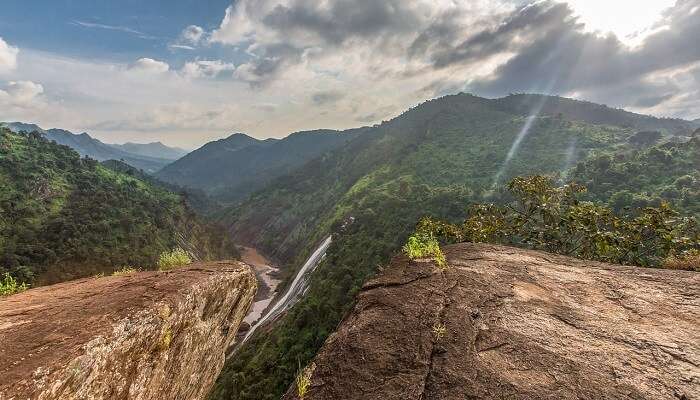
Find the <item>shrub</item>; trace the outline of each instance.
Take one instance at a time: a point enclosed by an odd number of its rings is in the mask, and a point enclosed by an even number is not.
[[[478,204],[471,207],[464,222],[457,225],[425,218],[419,222],[415,233],[404,248],[409,256],[425,256],[439,249],[437,238],[453,242],[467,241],[500,243],[518,245],[581,258],[622,264],[648,266],[667,266],[685,269],[697,264],[697,254],[700,250],[700,229],[694,218],[681,216],[666,203],[661,202],[660,206],[626,210],[625,214],[619,215],[607,206],[578,200],[578,194],[586,191],[584,187],[574,184],[556,187],[549,178],[541,176],[515,178],[507,185],[513,200],[504,206],[489,204]],[[683,258],[668,258],[676,254],[696,254]]]
[[[409,238],[403,249],[407,256],[412,259],[429,258],[433,259],[440,268],[446,268],[446,260],[437,240],[432,233],[428,233],[421,231],[409,237]]]
[[[132,274],[138,271],[133,267],[129,266],[125,266],[120,269],[112,273],[112,276],[122,276]]]
[[[5,296],[15,294],[23,291],[28,289],[28,285],[25,283],[18,283],[16,279],[12,277],[9,273],[5,273],[3,278],[0,282],[0,296]]]
[[[187,265],[193,262],[189,253],[181,248],[178,247],[170,251],[163,252],[160,256],[157,264],[160,271],[164,271],[172,269],[178,267]]]

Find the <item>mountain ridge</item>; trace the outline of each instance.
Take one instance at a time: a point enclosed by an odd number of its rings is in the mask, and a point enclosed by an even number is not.
[[[87,156],[100,161],[112,159],[117,160],[122,160],[135,167],[150,173],[154,173],[169,163],[185,154],[185,150],[170,147],[163,145],[157,146],[159,142],[146,144],[126,143],[122,145],[105,143],[91,136],[85,132],[77,134],[67,130],[58,128],[44,129],[35,124],[31,124],[19,122],[6,122],[0,124],[16,132],[25,131],[29,132],[36,131],[44,134],[46,138],[60,144],[71,147],[83,156]]]
[[[208,143],[162,169],[156,175],[159,179],[182,186],[204,190],[218,199],[230,203],[234,203],[243,199],[249,194],[265,185],[276,178],[292,171],[311,159],[341,146],[353,137],[353,133],[342,133],[332,130],[316,130],[293,133],[282,139],[270,139],[260,140],[242,133],[235,133],[226,138]]]

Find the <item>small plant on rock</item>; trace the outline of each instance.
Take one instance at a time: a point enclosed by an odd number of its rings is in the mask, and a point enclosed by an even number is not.
[[[302,370],[300,370],[297,374],[295,381],[298,397],[303,400],[311,384],[311,377],[315,368],[315,364],[311,364]]]
[[[4,278],[0,280],[0,296],[5,296],[15,294],[24,291],[28,289],[28,285],[25,283],[18,283],[18,281],[8,273],[4,273]]]
[[[435,261],[439,268],[446,268],[447,265],[445,257],[435,236],[430,232],[426,232],[418,230],[415,234],[411,235],[403,248],[408,257],[412,259],[429,258],[433,259]]]
[[[112,273],[112,276],[122,276],[132,274],[138,271],[133,267],[129,266],[125,266],[120,269]]]
[[[174,268],[187,265],[193,262],[190,254],[186,251],[179,247],[169,251],[163,252],[160,256],[157,264],[160,271],[170,270]]]
[[[432,328],[432,332],[434,336],[437,341],[441,340],[447,332],[445,324],[441,323],[435,323]]]

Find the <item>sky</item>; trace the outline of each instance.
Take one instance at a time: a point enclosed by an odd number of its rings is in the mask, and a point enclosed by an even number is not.
[[[0,20],[0,121],[23,121],[88,133],[108,143],[157,141],[191,149],[238,131],[258,138],[283,137],[294,131],[322,128],[343,129],[382,122],[427,99],[463,91],[491,98],[519,92],[547,93],[583,99],[653,115],[694,119],[700,117],[700,0],[379,0],[32,0],[4,0]]]

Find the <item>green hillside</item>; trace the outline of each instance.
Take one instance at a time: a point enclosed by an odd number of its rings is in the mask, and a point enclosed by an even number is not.
[[[207,144],[162,169],[155,175],[161,180],[189,188],[201,189],[224,203],[236,203],[244,199],[253,192],[264,187],[273,179],[287,174],[324,153],[342,146],[354,136],[353,132],[340,133],[331,129],[305,132],[297,132],[279,140],[275,139],[259,140],[240,133]]]
[[[6,129],[0,129],[0,260],[0,275],[9,272],[20,280],[39,285],[113,270],[126,265],[143,268],[152,268],[161,252],[180,246],[192,252],[200,259],[235,257],[235,249],[223,230],[201,223],[180,196],[130,175],[112,170],[91,159],[81,157],[70,148],[49,142],[39,133],[14,133]]]
[[[629,141],[641,128],[662,127],[664,138],[687,134],[674,128],[680,123],[675,120],[667,127],[662,120],[581,102],[583,110],[576,110],[575,101],[553,97],[529,96],[490,100],[463,94],[428,101],[385,123],[363,130],[345,146],[273,182],[241,205],[222,212],[220,217],[231,225],[238,241],[251,243],[291,267],[297,266],[326,234],[333,233],[334,239],[323,262],[312,278],[310,289],[302,300],[271,329],[250,341],[227,363],[212,394],[211,399],[277,399],[292,381],[299,366],[307,363],[350,308],[361,285],[397,252],[422,216],[433,216],[452,221],[463,219],[471,203],[502,199],[502,184],[517,175],[548,174],[563,178],[572,177],[594,185],[589,196],[599,201],[610,201],[617,194],[603,184],[620,169],[633,175],[637,164],[643,169],[658,148],[641,148]],[[663,186],[682,187],[674,203],[686,212],[694,212],[697,201],[686,207],[683,199],[697,183],[697,153],[696,142],[661,145],[658,150],[678,157],[677,167],[667,170],[649,168],[645,179],[629,180],[629,191],[652,202],[657,200],[651,193]],[[511,147],[520,135],[520,145],[506,164]],[[602,157],[611,157],[614,162],[607,166],[595,164]],[[521,111],[539,109],[543,111],[528,122],[529,114]],[[526,136],[521,133],[525,125],[531,125]]]

